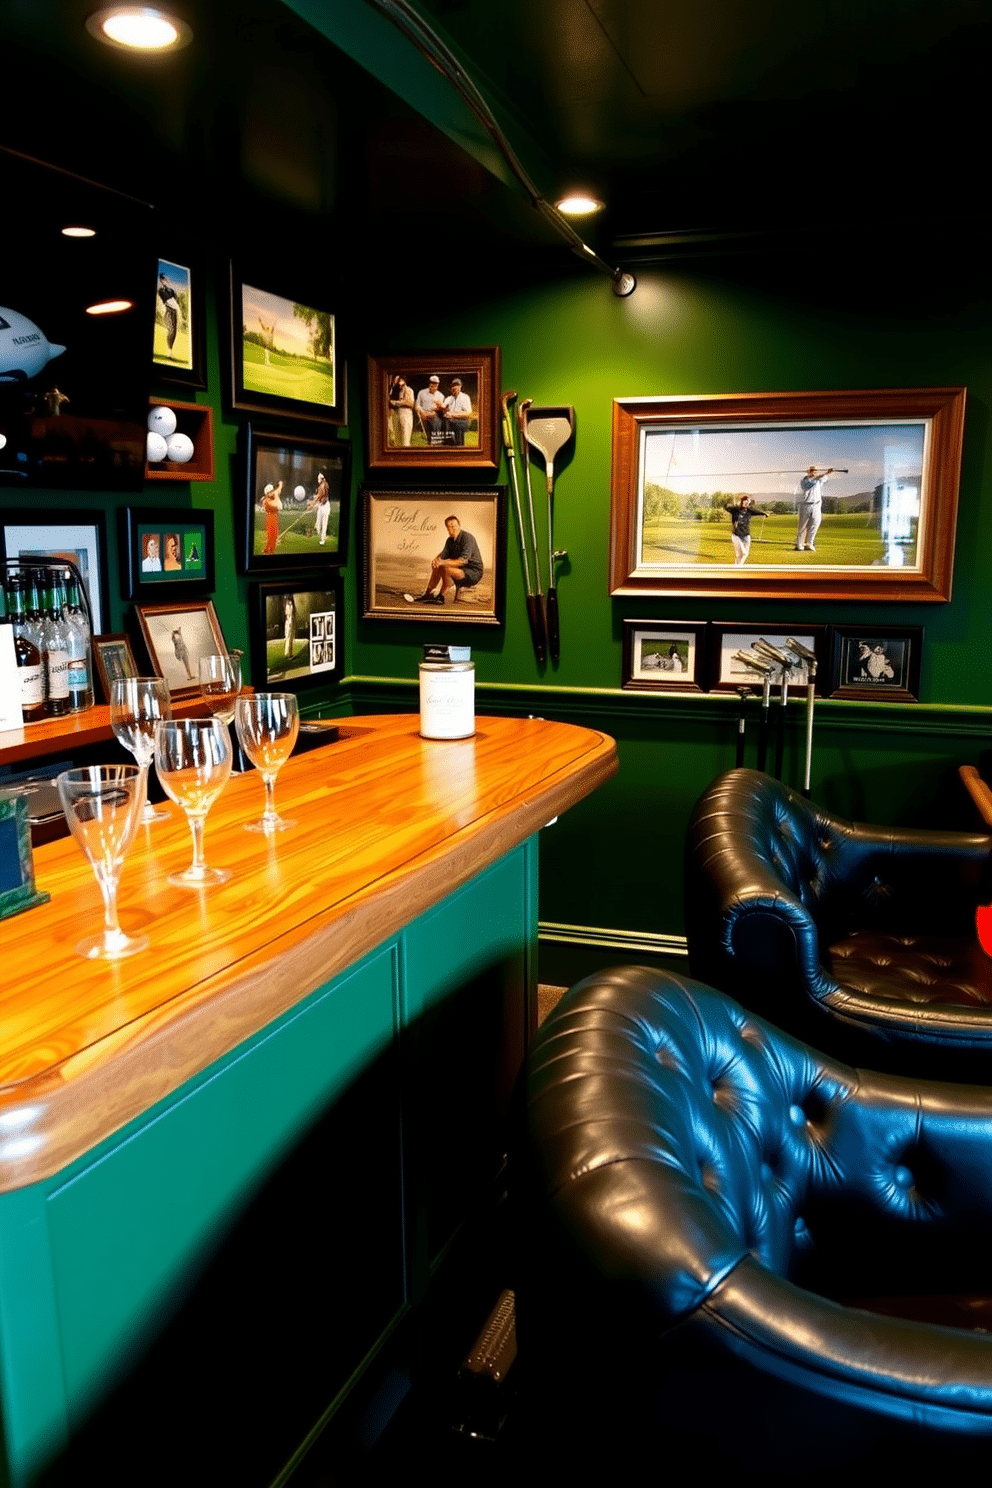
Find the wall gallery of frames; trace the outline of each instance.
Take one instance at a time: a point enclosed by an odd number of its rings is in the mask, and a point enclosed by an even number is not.
[[[988,294],[941,295],[923,285],[912,308],[879,281],[840,305],[836,288],[754,259],[646,268],[626,301],[572,264],[509,289],[497,263],[476,265],[473,294],[441,304],[383,291],[356,307],[340,275],[277,248],[249,262],[224,235],[164,234],[145,223],[136,300],[146,318],[128,414],[141,468],[136,480],[55,480],[55,450],[26,444],[21,471],[6,456],[2,502],[3,557],[66,551],[84,572],[106,670],[155,667],[180,690],[178,631],[189,653],[219,644],[244,651],[254,685],[295,689],[307,716],[416,710],[420,647],[448,639],[472,645],[479,712],[538,714],[605,730],[620,744],[620,774],[541,836],[542,975],[564,980],[596,956],[676,956],[682,951],[681,858],[685,825],[697,795],[740,755],[756,764],[766,690],[781,733],[780,771],[793,786],[804,784],[809,697],[815,699],[811,791],[828,810],[874,822],[963,825],[970,821],[956,767],[980,761],[992,724],[992,654],[987,635],[987,567],[992,547],[992,474],[986,428],[992,393]],[[28,243],[21,266],[23,308],[51,355],[29,378],[2,384],[1,398],[82,399],[73,356],[72,307],[44,300]],[[42,422],[70,448],[80,411],[68,401]],[[789,656],[770,676],[759,640]],[[462,577],[450,580],[434,566],[446,552]],[[86,365],[106,365],[106,349],[92,344]]]

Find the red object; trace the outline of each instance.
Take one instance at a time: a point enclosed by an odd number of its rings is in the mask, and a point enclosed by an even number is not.
[[[987,954],[992,955],[992,904],[979,906],[976,911],[976,926],[978,937],[983,949]]]

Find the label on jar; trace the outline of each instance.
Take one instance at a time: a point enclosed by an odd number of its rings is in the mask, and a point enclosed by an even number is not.
[[[420,665],[420,735],[429,739],[458,739],[470,737],[475,734],[474,701],[474,666],[470,663],[451,665]]]

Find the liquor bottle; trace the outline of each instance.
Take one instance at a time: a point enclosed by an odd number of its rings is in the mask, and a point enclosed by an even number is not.
[[[91,629],[87,613],[83,604],[79,580],[70,568],[63,571],[67,597],[63,610],[63,618],[68,628],[70,639],[68,673],[70,711],[79,711],[93,705],[94,701],[91,641]]]
[[[69,679],[68,674],[70,641],[69,628],[62,616],[63,602],[60,571],[53,569],[48,571],[45,593],[43,624],[43,651],[46,681],[46,711],[49,716],[61,716],[69,713]]]
[[[34,630],[29,621],[23,576],[14,572],[8,579],[10,617],[14,628],[15,652],[19,674],[22,714],[25,723],[37,722],[44,716],[45,702],[43,657],[35,639]]]

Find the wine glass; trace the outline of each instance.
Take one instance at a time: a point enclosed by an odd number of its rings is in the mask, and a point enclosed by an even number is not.
[[[156,728],[155,743],[155,759],[158,776],[166,792],[184,811],[189,822],[193,844],[193,857],[189,868],[168,876],[168,882],[176,886],[196,888],[224,882],[232,876],[228,870],[212,868],[206,864],[203,851],[204,824],[207,813],[229,778],[232,764],[232,747],[227,727],[218,717],[160,721]]]
[[[78,954],[88,959],[121,959],[146,949],[150,943],[148,935],[128,936],[120,927],[116,906],[117,889],[125,855],[138,830],[145,793],[145,776],[140,766],[130,764],[69,769],[57,777],[57,789],[69,827],[93,869],[104,900],[104,927],[102,933],[82,940],[75,947]]]
[[[265,809],[260,821],[245,824],[246,830],[269,833],[295,826],[295,821],[284,819],[277,814],[274,803],[275,780],[279,770],[291,753],[299,733],[299,713],[296,695],[284,693],[257,693],[252,696],[238,698],[235,715],[235,728],[243,751],[262,775],[265,788]]]
[[[144,824],[170,819],[171,812],[157,808],[147,799],[148,775],[155,748],[155,727],[158,720],[171,718],[171,708],[168,684],[164,679],[155,677],[131,677],[115,680],[111,683],[110,716],[111,726],[118,741],[134,756],[141,773],[144,790],[144,804],[140,820]]]
[[[241,689],[241,661],[243,653],[234,649],[231,653],[200,656],[199,673],[200,691],[210,712],[228,725],[233,721],[236,701]]]

